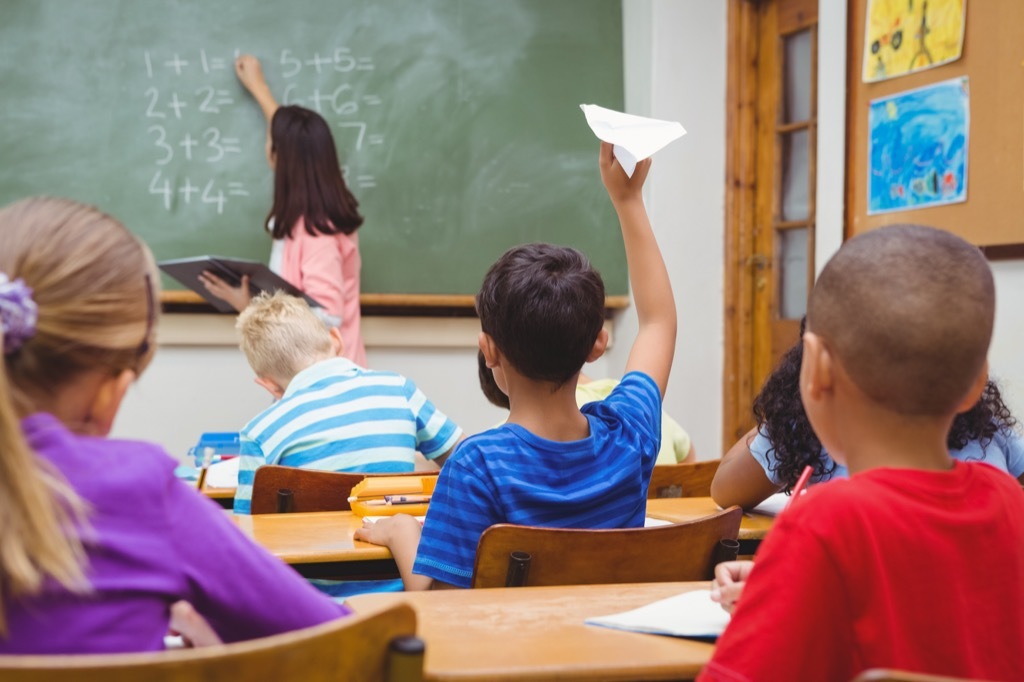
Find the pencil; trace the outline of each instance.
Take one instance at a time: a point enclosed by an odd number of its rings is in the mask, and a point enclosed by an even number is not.
[[[211,463],[214,452],[213,447],[205,447],[203,451],[203,458],[201,468],[197,478],[197,489],[202,492],[205,481],[207,471]]]
[[[785,507],[787,509],[791,506],[798,496],[802,493],[808,482],[813,471],[813,467],[811,465],[807,465],[803,470],[792,491],[791,496]]]

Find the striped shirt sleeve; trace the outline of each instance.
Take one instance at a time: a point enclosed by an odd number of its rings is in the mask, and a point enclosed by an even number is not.
[[[251,514],[251,501],[255,470],[267,462],[259,444],[242,432],[240,436],[240,446],[238,485],[234,498],[233,513],[238,514]]]
[[[433,459],[449,451],[458,441],[462,434],[462,430],[433,404],[415,385],[412,381],[407,379],[406,386],[409,407],[416,423],[416,449],[428,459]]]

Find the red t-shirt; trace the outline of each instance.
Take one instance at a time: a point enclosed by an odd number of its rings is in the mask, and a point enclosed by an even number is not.
[[[986,680],[1024,680],[1024,494],[1018,481],[986,464],[956,462],[951,472],[879,468],[815,487],[779,519],[758,553],[756,564],[735,613],[700,680],[850,680],[865,669],[881,667]]]

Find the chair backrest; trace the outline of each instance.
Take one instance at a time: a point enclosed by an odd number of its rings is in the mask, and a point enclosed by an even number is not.
[[[417,655],[402,654],[395,649],[417,649],[415,613],[409,605],[402,603],[377,611],[352,616],[309,628],[255,640],[203,648],[132,654],[0,656],[0,678],[6,682],[180,682],[200,680],[204,682],[239,682],[271,680],[300,680],[307,682],[365,681],[391,679],[387,674],[402,671],[406,680],[421,680],[422,664],[422,644]]]
[[[886,669],[869,669],[859,674],[852,682],[972,682],[968,679],[903,671]]]
[[[710,487],[721,460],[720,460],[703,461],[690,464],[675,464],[655,465],[648,490],[648,498],[710,497]]]
[[[736,542],[743,511],[737,506],[713,515],[685,523],[645,528],[588,530],[546,528],[501,524],[490,527],[482,535],[477,549],[472,587],[505,587],[512,553],[526,552],[530,557],[525,584],[531,586],[708,580],[712,578],[717,550],[722,539]]]
[[[379,474],[331,472],[276,465],[266,465],[258,468],[255,473],[251,502],[251,514],[278,513],[278,490],[291,490],[290,512],[346,511],[351,509],[348,499],[354,486],[369,476],[430,475],[435,472],[421,472]]]

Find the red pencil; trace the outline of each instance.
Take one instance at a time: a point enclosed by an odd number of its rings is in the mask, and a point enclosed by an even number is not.
[[[806,465],[792,491],[791,496],[786,505],[787,509],[803,491],[807,484],[813,471],[813,467],[810,465]]]

